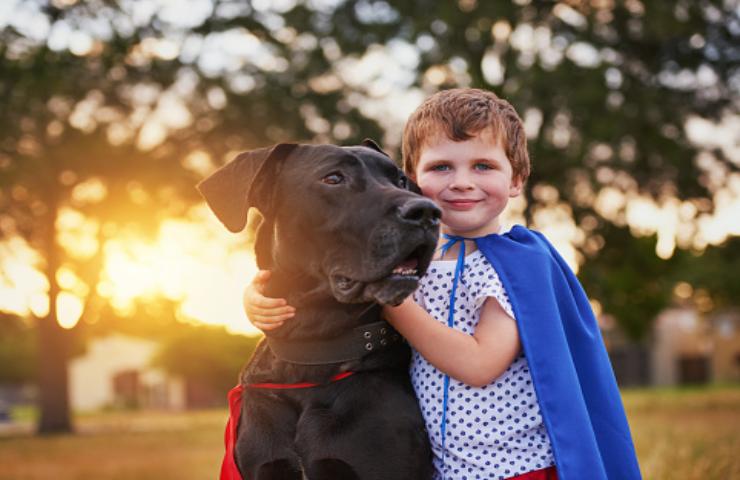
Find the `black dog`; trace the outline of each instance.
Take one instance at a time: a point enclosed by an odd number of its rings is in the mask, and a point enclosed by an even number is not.
[[[440,211],[432,202],[422,197],[386,154],[370,140],[359,147],[284,144],[244,153],[199,184],[200,191],[221,221],[234,233],[244,229],[249,207],[257,207],[264,219],[258,231],[255,247],[259,268],[273,270],[266,295],[285,298],[297,309],[296,317],[268,334],[240,376],[244,391],[235,457],[243,478],[251,480],[280,479],[338,480],[351,479],[403,480],[431,478],[431,452],[421,416],[408,376],[410,349],[381,317],[379,304],[397,305],[412,292],[431,261],[438,234]],[[278,388],[298,382],[312,382],[314,388]]]

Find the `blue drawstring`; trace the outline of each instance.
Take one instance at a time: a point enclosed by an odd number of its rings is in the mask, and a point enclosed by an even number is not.
[[[450,302],[447,326],[454,329],[454,323],[455,303],[457,286],[464,269],[466,253],[465,240],[475,241],[477,239],[443,234],[443,237],[449,241],[441,247],[442,258],[449,249],[460,241],[460,248],[457,260],[450,296]],[[442,414],[440,428],[442,447],[442,460],[443,480],[445,476],[445,464],[446,450],[445,446],[446,432],[446,420],[448,404],[450,377],[445,374],[444,379],[444,384]]]

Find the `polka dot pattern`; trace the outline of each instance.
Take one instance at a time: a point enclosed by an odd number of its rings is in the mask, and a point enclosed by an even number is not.
[[[460,480],[487,479],[503,479],[554,465],[551,445],[541,416],[526,357],[521,353],[501,376],[488,385],[480,388],[472,387],[454,379],[450,378],[445,445],[447,451],[443,458],[440,424],[442,416],[444,389],[444,374],[425,360],[418,352],[414,351],[411,372],[412,381],[420,404],[434,452],[435,479]],[[500,303],[505,312],[514,317],[507,295],[496,272],[479,250],[466,257],[464,272],[458,285],[454,328],[472,335],[480,317],[480,308],[488,297],[492,297]],[[449,296],[452,286],[456,261],[433,261],[415,294],[415,301],[437,320],[446,324],[449,308]]]

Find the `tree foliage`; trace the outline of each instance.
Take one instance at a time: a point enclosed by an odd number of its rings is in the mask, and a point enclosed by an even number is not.
[[[23,384],[35,379],[37,374],[37,358],[36,339],[32,327],[17,316],[6,314],[0,314],[0,384]]]
[[[647,198],[659,205],[673,198],[693,212],[683,226],[695,229],[696,219],[714,213],[716,193],[737,179],[739,162],[718,146],[692,142],[686,123],[694,117],[716,122],[737,115],[740,22],[737,9],[722,1],[645,2],[629,0],[609,2],[480,2],[473,0],[434,2],[426,0],[395,2],[365,0],[338,2],[313,8],[301,1],[269,6],[254,2],[239,12],[216,9],[195,31],[205,36],[242,30],[258,37],[287,67],[283,70],[260,70],[246,64],[236,75],[247,71],[257,85],[245,95],[224,87],[228,95],[250,100],[233,104],[253,112],[266,100],[280,98],[279,107],[297,112],[309,105],[312,113],[333,123],[347,122],[352,133],[345,139],[332,130],[313,129],[313,137],[352,142],[371,129],[355,123],[348,104],[385,126],[382,116],[361,109],[388,93],[388,84],[428,94],[445,87],[466,86],[489,88],[511,101],[528,125],[533,171],[528,185],[526,215],[531,222],[536,211],[564,204],[587,240],[578,245],[591,273],[583,276],[586,289],[601,300],[634,339],[645,335],[656,312],[671,302],[674,283],[683,277],[684,262],[665,261],[655,256],[655,244],[649,237],[635,238],[627,232],[627,210],[629,198]],[[387,61],[359,82],[347,61],[363,59],[381,50]],[[276,138],[268,128],[265,137],[273,142],[311,132],[279,130]],[[727,298],[727,271],[711,290]],[[605,189],[617,193],[615,201],[601,201]],[[734,241],[724,248],[737,249]],[[284,89],[278,98],[274,88]],[[691,249],[691,239],[682,248]],[[230,111],[231,99],[223,111]]]
[[[686,263],[657,259],[651,235],[674,235],[659,231],[657,217],[652,232],[637,233],[628,223],[629,200],[640,198],[660,206],[677,199],[682,208],[679,257],[707,247],[698,227],[699,220],[715,213],[717,192],[737,189],[739,161],[715,141],[699,142],[691,138],[688,121],[700,119],[715,123],[738,116],[740,22],[737,9],[722,1],[645,2],[637,0],[618,0],[611,2],[479,2],[475,0],[452,2],[363,0],[320,4],[289,2],[269,6],[255,1],[238,12],[227,9],[225,1],[195,30],[200,36],[241,31],[257,37],[286,68],[260,69],[248,64],[233,75],[249,74],[256,86],[246,93],[235,92],[228,82],[222,85],[229,98],[226,107],[260,113],[270,101],[279,106],[271,111],[308,111],[334,125],[345,122],[351,135],[307,122],[309,129],[265,130],[264,140],[277,141],[313,133],[314,140],[354,141],[374,130],[356,120],[353,108],[388,129],[387,118],[368,106],[378,106],[394,87],[428,94],[444,87],[467,86],[489,88],[512,102],[527,124],[533,171],[526,194],[526,216],[531,223],[540,210],[564,206],[584,236],[577,246],[589,269],[599,275],[583,275],[587,290],[600,299],[633,338],[643,338],[655,313],[671,302],[674,283],[691,277]],[[711,282],[710,294],[728,299],[728,270],[718,272],[723,281]],[[361,58],[380,58],[375,69],[360,65]],[[731,241],[709,249],[737,250],[737,243]],[[397,142],[399,136],[386,130],[386,137]],[[645,278],[646,269],[656,277]],[[642,280],[653,285],[643,289]]]

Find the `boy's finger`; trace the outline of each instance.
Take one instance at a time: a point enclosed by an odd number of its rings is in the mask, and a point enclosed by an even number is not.
[[[251,304],[259,308],[263,308],[267,309],[283,307],[287,306],[286,300],[281,298],[274,298],[266,297],[259,295],[254,295],[251,300]]]
[[[270,326],[280,322],[280,321],[275,318],[267,317],[257,314],[255,314],[248,317],[253,326],[257,326],[261,328],[266,325]]]
[[[267,318],[258,316],[252,323],[255,326],[261,330],[271,330],[283,325],[286,320],[288,320],[294,316],[293,314],[288,314],[279,316]]]
[[[265,308],[272,308],[285,306],[287,304],[286,299],[266,297],[252,285],[248,285],[243,292],[243,304],[247,309],[253,306]]]
[[[260,281],[266,281],[271,275],[271,271],[269,270],[259,270],[255,276],[255,279],[257,279]]]
[[[295,315],[295,310],[291,307],[273,308],[267,309],[263,309],[258,307],[246,308],[247,314],[251,317],[257,317],[259,316],[272,319],[278,317],[286,316],[289,318]]]
[[[257,328],[263,331],[269,331],[277,328],[281,326],[282,326],[282,322],[273,322],[269,323],[259,322],[253,322],[253,325]]]
[[[257,286],[264,286],[269,279],[271,275],[271,271],[267,270],[260,270],[253,279],[251,283]]]
[[[280,298],[271,298],[252,293],[245,293],[243,300],[245,310],[264,309],[273,309],[289,307],[290,308],[294,308],[292,307],[288,306],[285,300]]]

